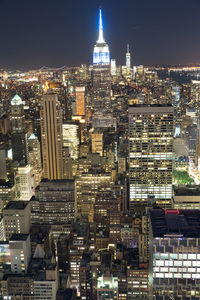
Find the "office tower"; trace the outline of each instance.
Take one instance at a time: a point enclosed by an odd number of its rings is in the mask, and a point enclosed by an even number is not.
[[[76,114],[79,116],[84,116],[85,114],[85,87],[83,86],[78,87],[78,85],[75,89],[76,97]]]
[[[1,165],[0,172],[0,180],[4,180],[7,181],[7,168],[6,164],[7,158],[7,152],[6,145],[4,144],[0,146],[0,167]]]
[[[20,201],[10,201],[7,206],[3,209],[3,228],[5,240],[9,240],[13,233],[24,234],[28,234],[30,230],[30,202]]]
[[[13,234],[10,239],[9,242],[10,247],[11,265],[11,271],[14,273],[20,273],[27,272],[28,267],[31,256],[30,236],[29,234],[28,234]]]
[[[36,135],[32,133],[29,137],[28,140],[29,159],[29,163],[32,169],[32,174],[34,177],[35,187],[40,183],[42,175],[42,171],[41,158],[40,144],[38,139]]]
[[[71,123],[65,123],[62,125],[63,139],[63,146],[69,148],[69,153],[72,159],[76,160],[77,158],[78,160],[79,150],[79,140],[80,142],[79,135],[79,127],[77,124]]]
[[[15,95],[13,99],[12,97],[11,103],[12,123],[12,135],[11,137],[12,143],[13,161],[16,161],[20,164],[26,165],[28,162],[28,151],[27,138],[27,134],[25,128],[25,124],[24,105],[22,99],[17,95]]]
[[[126,276],[127,280],[127,300],[140,299],[150,299],[149,296],[149,276],[148,265],[146,264],[139,264],[139,266],[134,266],[134,264],[128,264],[127,267],[127,272]]]
[[[61,107],[56,94],[51,93],[47,93],[43,95],[40,117],[41,123],[41,137],[42,145],[43,167],[43,174],[44,178],[47,178],[52,180],[57,179],[63,179],[63,170],[62,163],[63,159],[62,154],[62,114]]]
[[[100,131],[94,131],[92,134],[92,153],[99,153],[100,156],[103,156],[103,133]]]
[[[32,175],[32,170],[30,166],[31,165],[26,165],[17,168],[15,176],[15,189],[16,199],[18,200],[29,201],[33,195],[34,191],[34,179]]]
[[[19,297],[20,294],[20,299],[34,300],[34,289],[33,284],[34,280],[31,276],[27,276],[27,274],[9,274],[4,276],[1,282],[1,291],[3,299],[15,299]]]
[[[77,176],[75,183],[75,217],[83,218],[92,222],[94,221],[94,213],[95,197],[99,190],[102,189],[102,190],[107,188],[110,187],[111,183],[111,174],[109,173],[105,173],[95,172],[95,169],[93,172],[91,171],[87,173],[83,173],[79,176]]]
[[[126,65],[127,69],[130,69],[131,67],[131,57],[129,49],[129,44],[127,44],[126,60]]]
[[[45,179],[43,179],[38,186],[35,191],[35,197],[31,198],[32,205],[31,218],[31,222],[34,224],[52,225],[59,224],[67,224],[71,223],[74,219],[74,180],[56,180],[52,181]]]
[[[106,189],[108,190],[99,190],[95,197],[94,217],[97,226],[104,226],[104,227],[109,225],[110,214],[113,212],[117,212],[118,210],[118,206],[119,202],[118,200],[110,189]]]
[[[191,90],[190,95],[191,99],[190,100],[191,106],[195,108],[198,114],[199,117],[200,109],[200,104],[199,106],[200,98],[200,90],[199,92],[200,86],[200,81],[198,80],[192,80],[191,86]]]
[[[20,133],[25,131],[25,119],[24,108],[24,104],[21,98],[16,94],[12,99],[11,101],[11,105],[12,123],[12,133]]]
[[[199,248],[200,238],[200,214],[199,210],[174,210],[154,209],[150,211],[151,221],[151,239],[150,276],[151,292],[150,299],[177,299],[199,299],[200,295],[200,252]]]
[[[112,76],[116,76],[117,74],[116,60],[115,59],[111,59],[111,74]]]
[[[109,48],[103,37],[103,33],[102,14],[100,8],[99,13],[99,36],[97,41],[94,47],[93,58],[93,69],[92,73],[93,93],[93,110],[94,114],[100,114],[98,113],[107,114],[111,112],[111,80],[110,59],[110,55]]]
[[[80,296],[80,265],[83,254],[84,251],[88,250],[89,246],[89,226],[85,224],[77,223],[73,223],[69,241],[69,253],[70,277],[70,288],[75,288],[77,291],[77,295]]]
[[[34,299],[41,299],[52,300],[56,300],[56,295],[58,288],[58,273],[57,264],[55,263],[49,263],[48,260],[45,264],[46,266],[42,268],[41,267],[41,263],[39,263],[39,267],[42,269],[36,268],[36,273],[34,277]],[[34,267],[34,260],[33,263],[33,272],[35,271]]]
[[[118,157],[118,174],[122,174],[126,172],[126,158],[124,157]]]
[[[169,105],[150,105],[146,106],[140,105],[136,105],[129,107],[129,167],[130,189],[129,209],[133,209],[135,205],[146,205],[151,198],[160,206],[165,207],[171,207],[172,191],[172,160],[173,152],[172,148],[173,144],[173,107]]]
[[[15,199],[15,186],[11,181],[7,181],[7,182],[3,180],[0,180],[0,213],[2,213],[3,208],[6,207],[6,206],[9,202],[10,201]]]
[[[21,132],[23,133],[13,133],[11,137],[12,143],[13,161],[17,161],[20,165],[24,165],[28,164],[29,159],[28,158],[28,142],[27,133]]]
[[[69,148],[67,147],[63,147],[63,152],[62,150],[63,154],[63,179],[71,179],[73,178],[72,171],[72,159],[69,153]]]

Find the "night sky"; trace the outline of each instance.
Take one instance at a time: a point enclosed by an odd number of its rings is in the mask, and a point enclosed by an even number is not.
[[[200,63],[200,0],[106,0],[102,1],[92,0],[18,0],[0,0],[0,68],[13,69],[25,69],[38,68],[42,66],[58,67],[63,65],[70,66],[78,66],[82,63],[88,64],[92,63],[92,53],[94,44],[97,39],[97,30],[98,6],[102,5],[105,38],[110,47],[111,58],[115,58],[118,64],[125,64],[126,43],[130,44],[133,65],[142,64],[146,65],[157,64],[179,64]]]

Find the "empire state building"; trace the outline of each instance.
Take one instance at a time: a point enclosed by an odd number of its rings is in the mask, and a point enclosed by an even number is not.
[[[110,58],[110,54],[108,45],[105,41],[103,35],[103,31],[102,12],[99,8],[99,30],[98,28],[99,34],[98,39],[94,47],[93,56],[93,70],[92,74],[93,90],[93,99],[92,103],[93,115],[95,118],[98,116],[104,117],[111,113],[111,81]]]

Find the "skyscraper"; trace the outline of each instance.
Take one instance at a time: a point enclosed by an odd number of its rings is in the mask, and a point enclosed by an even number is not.
[[[56,94],[51,93],[47,93],[43,95],[43,99],[41,109],[41,137],[42,145],[43,163],[44,177],[52,180],[57,179],[62,179],[63,175],[62,152],[62,113],[59,101]]]
[[[25,128],[25,121],[24,108],[24,104],[21,98],[17,94],[12,98],[11,103],[12,121],[12,133],[19,133],[24,132]]]
[[[26,165],[28,162],[28,153],[27,134],[25,128],[24,104],[21,98],[17,95],[16,95],[12,98],[11,103],[12,123],[12,138],[11,136],[12,142],[13,160],[16,161],[21,164]]]
[[[110,58],[110,54],[108,45],[105,41],[103,36],[103,32],[102,13],[100,8],[99,11],[99,36],[97,41],[94,47],[93,56],[93,71],[92,75],[93,85],[93,113],[96,114],[102,113],[103,114],[111,112],[111,98],[110,100],[111,92],[111,81]]]
[[[126,60],[126,67],[130,69],[131,67],[131,57],[129,49],[129,44],[127,44]]]
[[[85,114],[85,87],[83,86],[77,86],[75,90],[76,94],[76,114],[79,116],[84,116]]]
[[[157,204],[163,207],[170,207],[172,195],[172,179],[173,133],[173,114],[174,110],[172,106],[168,105],[134,105],[129,108],[129,160],[130,192],[130,210],[136,205],[147,205],[148,199],[153,198]]]

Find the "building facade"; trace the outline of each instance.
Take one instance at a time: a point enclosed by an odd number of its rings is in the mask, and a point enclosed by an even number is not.
[[[136,205],[146,205],[149,199],[153,199],[157,204],[163,207],[171,207],[172,191],[172,169],[173,147],[173,107],[164,105],[135,105],[130,107],[129,108],[129,165],[130,187],[130,210]]]

